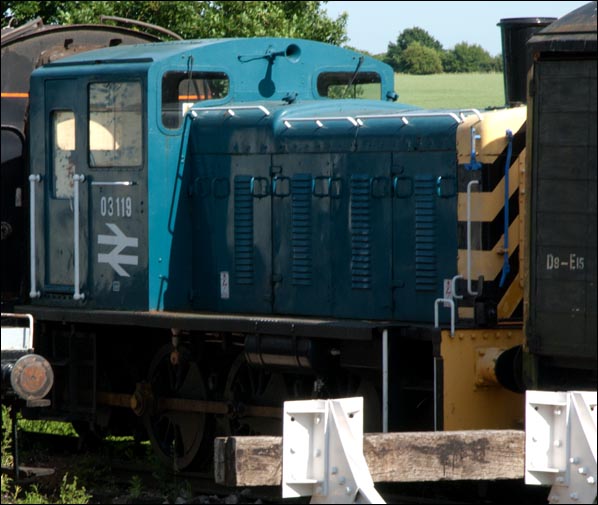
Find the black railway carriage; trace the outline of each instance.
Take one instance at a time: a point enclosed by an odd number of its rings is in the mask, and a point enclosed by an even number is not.
[[[534,60],[528,100],[528,124],[532,125],[528,134],[528,185],[531,193],[526,205],[529,217],[527,230],[528,300],[526,334],[530,357],[528,382],[533,387],[544,389],[597,389],[597,276],[596,272],[597,242],[597,149],[597,31],[596,2],[591,2],[566,15],[532,37],[528,44]]]

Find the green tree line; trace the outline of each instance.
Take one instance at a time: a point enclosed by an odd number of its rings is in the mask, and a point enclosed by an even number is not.
[[[323,7],[326,2],[312,1],[127,1],[2,1],[2,27],[6,27],[13,16],[17,26],[40,16],[45,24],[65,24],[98,23],[101,15],[122,17],[154,24],[169,29],[186,39],[266,36],[303,38],[341,45],[347,41],[346,28],[347,14],[343,13],[336,19],[329,18]]]
[[[466,72],[502,72],[502,56],[498,55],[493,57],[479,45],[462,42],[456,45],[453,49],[445,50],[440,42],[433,37],[426,31],[418,27],[403,30],[399,35],[395,43],[389,43],[387,53],[377,56],[391,66],[397,72],[422,75],[445,72],[449,73]]]
[[[138,20],[161,26],[177,33],[185,39],[264,36],[304,38],[339,45],[345,44],[347,40],[346,26],[348,14],[344,13],[335,19],[329,18],[324,8],[326,1],[286,1],[51,1],[1,1],[2,27],[7,26],[13,17],[16,21],[11,24],[19,25],[41,16],[45,24],[63,24],[98,23],[101,15],[115,16]],[[397,73],[422,74],[468,72],[502,72],[502,59],[500,55],[493,57],[479,45],[462,42],[447,51],[441,43],[422,28],[414,27],[401,31],[395,43],[389,43],[387,53],[374,56],[389,64]]]

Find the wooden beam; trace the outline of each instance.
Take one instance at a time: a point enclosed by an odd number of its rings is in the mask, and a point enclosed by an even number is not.
[[[282,437],[268,436],[244,436],[239,437],[223,437],[215,439],[214,450],[214,462],[215,482],[229,486],[275,486],[281,484],[282,470]]]
[[[522,479],[524,475],[524,432],[515,430],[476,430],[472,431],[380,433],[364,434],[363,451],[374,482],[422,482],[468,480]],[[282,466],[282,438],[267,436],[251,437],[223,437],[215,439],[214,454],[215,478],[217,483],[229,486],[281,486]]]

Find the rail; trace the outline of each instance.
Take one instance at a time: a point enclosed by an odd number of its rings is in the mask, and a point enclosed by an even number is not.
[[[22,327],[6,326],[2,323],[2,350],[29,350],[33,349],[34,326],[34,320],[32,314],[22,314],[3,312],[1,314],[2,320],[7,319],[27,319],[28,323],[28,328]]]
[[[451,337],[454,337],[455,331],[455,304],[453,298],[437,298],[434,303],[434,327],[439,329],[439,316],[438,312],[439,304],[440,303],[448,304],[450,308],[451,314],[451,319],[450,323],[451,327],[450,333]]]
[[[422,113],[402,113],[380,114],[368,114],[352,116],[324,116],[320,117],[316,116],[310,117],[286,118],[282,121],[287,129],[291,128],[293,122],[313,122],[319,128],[324,128],[324,122],[333,121],[347,121],[353,126],[357,128],[364,126],[364,120],[375,119],[400,119],[404,125],[408,125],[411,118],[447,117],[452,119],[457,123],[461,123],[462,119],[452,112],[426,112]]]
[[[79,218],[79,183],[85,181],[85,176],[81,174],[76,174],[73,176],[74,188],[74,234],[74,283],[74,290],[73,299],[78,301],[85,299],[85,294],[80,292],[80,257],[79,234],[80,219]]]
[[[391,119],[400,118],[404,124],[409,124],[408,118],[417,118],[440,117],[448,117],[452,119],[458,124],[464,121],[453,112],[425,112],[421,113],[417,112],[414,113],[388,114],[383,114],[361,115],[356,116],[356,120],[373,119]]]
[[[103,23],[106,21],[113,21],[140,27],[157,31],[157,32],[162,34],[167,35],[177,40],[185,40],[180,35],[174,32],[160,26],[132,19],[114,16],[101,15],[99,20]]]
[[[221,111],[225,111],[225,115],[232,117],[236,117],[236,111],[247,110],[260,110],[265,116],[269,116],[270,112],[265,106],[261,105],[246,105],[242,106],[225,106],[203,107],[193,107],[189,109],[189,112],[202,112]],[[192,114],[195,118],[197,116]]]
[[[36,211],[35,202],[36,201],[35,194],[35,184],[42,180],[41,175],[37,174],[33,174],[29,176],[30,188],[30,290],[29,294],[30,298],[39,298],[41,294],[39,290],[36,289],[36,240],[35,215]]]

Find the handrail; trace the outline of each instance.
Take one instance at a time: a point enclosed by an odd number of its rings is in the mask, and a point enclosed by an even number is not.
[[[450,307],[451,313],[451,334],[450,332],[451,337],[454,337],[455,331],[455,305],[453,299],[449,298],[437,298],[434,303],[434,327],[438,329],[439,325],[438,308],[439,303],[448,303]]]
[[[452,118],[457,123],[463,122],[454,112],[425,112],[423,113],[401,113],[379,114],[368,114],[353,116],[304,117],[294,118],[286,118],[282,121],[287,128],[292,128],[291,122],[315,122],[317,127],[322,129],[324,121],[348,121],[355,127],[359,127],[364,126],[364,120],[373,119],[400,119],[404,125],[410,124],[408,118],[446,117]]]
[[[405,125],[410,124],[406,117],[406,114],[372,114],[370,115],[364,115],[356,116],[356,118],[361,120],[366,119],[391,119],[400,118]]]
[[[73,208],[74,216],[74,289],[73,300],[85,300],[85,294],[80,292],[80,263],[79,232],[79,182],[83,182],[85,180],[85,176],[81,174],[76,174],[73,176],[74,188],[74,210]]]
[[[451,293],[453,298],[457,300],[463,299],[463,295],[457,295],[456,290],[456,283],[457,279],[461,279],[464,277],[461,275],[455,275],[451,280]]]
[[[236,115],[234,111],[241,110],[259,110],[263,112],[264,116],[269,116],[270,112],[265,106],[261,105],[238,105],[234,106],[225,106],[203,107],[192,107],[188,110],[193,112],[198,111],[203,112],[216,111],[220,111],[224,110],[228,115],[232,117]]]
[[[291,122],[315,122],[319,128],[323,127],[323,121],[347,121],[351,123],[354,127],[359,127],[363,125],[361,121],[354,118],[350,116],[329,116],[325,117],[310,117],[288,118],[284,118],[283,122],[286,128],[291,128]]]
[[[509,258],[509,198],[510,194],[509,181],[509,174],[512,154],[513,134],[511,130],[507,128],[506,133],[508,141],[508,145],[504,171],[504,183],[505,187],[504,196],[504,229],[503,262],[502,274],[499,283],[499,287],[503,287],[507,276],[510,271]]]
[[[105,15],[101,15],[99,20],[103,23],[105,21],[110,21],[119,22],[125,24],[129,24],[134,26],[138,26],[147,29],[151,29],[156,31],[159,33],[167,35],[177,40],[185,40],[180,35],[163,27],[153,24],[132,19],[114,16]]]
[[[40,174],[32,174],[28,177],[30,185],[30,290],[29,294],[30,298],[39,298],[41,295],[40,291],[36,289],[36,248],[35,211],[36,213],[35,204],[35,183],[40,182],[42,178]]]
[[[19,319],[27,319],[29,324],[29,331],[28,336],[29,344],[28,349],[34,349],[34,320],[32,314],[26,313],[23,314],[19,313],[2,312],[1,315],[2,318]]]
[[[464,113],[468,112],[472,112],[474,114],[478,117],[479,121],[483,121],[483,117],[479,110],[474,108],[471,108],[467,109],[461,109],[459,110],[459,114],[462,119],[465,119]]]
[[[438,117],[449,117],[455,120],[455,122],[460,124],[464,121],[453,112],[425,112],[421,113],[415,112],[413,113],[403,113],[383,114],[361,115],[355,116],[357,120],[362,119],[386,119],[401,118],[405,125],[409,123],[404,120],[410,118]]]

